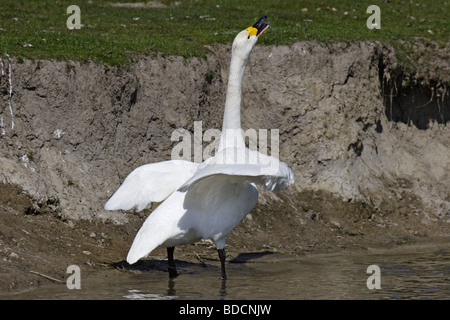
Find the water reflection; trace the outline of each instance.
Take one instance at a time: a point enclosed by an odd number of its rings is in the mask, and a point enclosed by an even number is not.
[[[167,295],[170,296],[176,296],[175,283],[174,279],[173,278],[169,278],[168,283],[168,288]]]
[[[228,295],[227,296],[226,284],[227,280],[221,279],[221,288],[219,292],[219,294],[220,298],[225,299],[226,299]]]
[[[169,280],[167,296],[175,296],[180,299],[450,299],[450,248],[433,250],[421,250],[402,248],[397,250],[353,253],[325,255],[313,255],[294,259],[276,256],[271,260],[246,259],[240,263],[230,263],[228,267],[230,277],[227,281],[217,279],[217,267],[209,267],[198,270],[185,270],[178,278]],[[366,282],[370,274],[366,273],[368,265],[379,265],[381,272],[381,290],[367,288]]]
[[[398,254],[395,261],[384,260],[380,262],[380,267],[384,270],[383,287],[385,290],[385,297],[393,299],[411,298],[416,299],[439,298],[450,299],[450,255],[448,250],[436,250],[430,253],[421,255],[413,254]]]
[[[169,280],[167,296],[175,296],[179,299],[450,299],[450,247],[431,250],[429,248],[404,248],[395,250],[352,253],[341,253],[329,255],[313,255],[294,259],[276,256],[263,260],[259,260],[260,256],[253,256],[250,260],[248,255],[238,263],[228,263],[229,280],[218,280],[216,265],[196,270],[184,270],[180,277]],[[381,272],[381,289],[368,289],[366,283],[369,276],[366,272],[368,265],[379,265]]]
[[[165,296],[160,294],[144,293],[139,290],[131,289],[129,291],[128,289],[128,294],[124,296],[124,298],[132,300],[172,300],[177,298],[178,297],[169,295]]]
[[[169,278],[165,270],[158,269],[154,270],[150,269],[140,273],[112,271],[91,273],[82,276],[82,290],[69,290],[63,285],[53,285],[43,286],[31,291],[17,295],[0,298],[33,299],[162,299],[297,299],[450,299],[450,245],[443,247],[407,247],[385,251],[363,251],[356,253],[341,253],[325,255],[313,255],[296,257],[273,254],[246,256],[227,265],[229,280],[219,280],[220,268],[218,262],[205,265],[191,263],[186,263],[179,268],[180,275],[176,278]],[[379,265],[381,272],[381,289],[367,289],[366,282],[369,276],[366,272],[368,265]]]

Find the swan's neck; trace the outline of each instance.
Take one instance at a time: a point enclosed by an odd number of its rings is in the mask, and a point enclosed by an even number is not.
[[[245,147],[245,144],[241,128],[240,112],[242,91],[243,78],[246,65],[248,60],[243,60],[239,57],[232,55],[226,95],[226,100],[225,105],[221,138],[219,146],[219,150],[231,147]]]

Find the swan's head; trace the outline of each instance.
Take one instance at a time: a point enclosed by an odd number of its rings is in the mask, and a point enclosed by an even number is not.
[[[233,55],[237,56],[244,60],[247,60],[249,56],[251,51],[256,43],[258,39],[265,31],[269,26],[269,24],[266,24],[267,17],[263,16],[252,26],[247,28],[239,33],[234,39],[232,47],[232,51]]]

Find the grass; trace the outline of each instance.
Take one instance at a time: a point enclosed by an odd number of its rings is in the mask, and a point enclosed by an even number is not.
[[[260,0],[248,3],[241,0],[213,1],[204,0],[160,1],[164,8],[134,8],[112,6],[115,1],[44,0],[2,0],[0,6],[0,53],[21,58],[40,59],[49,58],[61,60],[93,61],[110,65],[123,65],[129,63],[133,56],[142,54],[149,55],[158,53],[188,57],[205,55],[208,51],[207,46],[219,43],[230,43],[237,32],[254,23],[259,16],[266,15],[271,27],[259,41],[264,45],[288,45],[301,40],[314,40],[325,43],[375,40],[391,44],[404,51],[406,46],[399,41],[412,42],[418,38],[424,41],[441,44],[449,42],[449,29],[448,16],[450,5],[447,0],[437,1],[416,0],[394,1],[360,1],[348,0],[310,1],[282,0],[276,1]],[[66,22],[70,15],[66,13],[67,6],[74,4],[80,6],[82,29],[68,30]],[[366,13],[367,7],[374,4],[381,8],[381,29],[368,30],[366,21],[370,14]],[[140,1],[122,0],[121,2],[136,2]],[[405,52],[411,56],[414,52]]]

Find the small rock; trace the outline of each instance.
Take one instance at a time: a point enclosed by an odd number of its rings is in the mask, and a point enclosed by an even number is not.
[[[9,256],[10,258],[14,258],[15,259],[19,258],[19,257],[16,253],[12,252]]]

